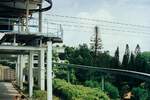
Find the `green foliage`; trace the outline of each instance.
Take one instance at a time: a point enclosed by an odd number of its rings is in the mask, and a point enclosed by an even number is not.
[[[68,72],[69,74],[69,78],[71,83],[76,83],[77,80],[75,74],[75,70],[73,68],[69,68],[56,66],[54,67],[53,68],[53,72],[55,73],[55,77],[58,78],[66,80],[68,80]]]
[[[111,97],[109,98],[115,99],[119,98],[119,92],[118,88],[111,84],[112,83],[106,82],[105,81],[105,85],[104,89],[106,93]]]
[[[137,71],[142,72],[146,72],[145,71],[147,65],[147,62],[146,61],[142,55],[143,54],[138,54],[135,59],[136,72]]]
[[[133,97],[134,100],[149,100],[148,97],[148,91],[145,89],[141,87],[136,87],[132,89]]]
[[[129,46],[130,45],[126,44],[125,55],[124,53],[122,64],[123,69],[127,69],[129,61],[129,54],[130,56]]]
[[[150,52],[143,52],[142,55],[145,59],[146,60],[150,62]]]
[[[136,68],[135,65],[135,57],[133,53],[132,52],[130,58],[129,62],[128,69],[133,70],[137,69]]]
[[[33,97],[34,99],[39,100],[47,100],[47,92],[46,91],[36,90],[35,92],[34,90]]]
[[[117,47],[117,50],[115,51],[115,55],[116,56],[112,57],[110,65],[110,67],[114,68],[118,68],[116,69],[120,68],[119,53],[119,47]]]
[[[89,80],[85,81],[85,86],[93,88],[100,88],[100,84],[96,81],[92,80]]]
[[[141,55],[145,62],[144,67],[145,65],[145,71],[146,73],[150,73],[150,52],[143,52]]]
[[[58,79],[54,79],[53,84],[53,90],[55,94],[60,96],[61,97],[66,100],[110,100],[108,96],[105,93],[98,89],[94,88],[93,89],[88,87],[85,87],[81,85],[73,85],[69,83],[66,82],[66,81]]]

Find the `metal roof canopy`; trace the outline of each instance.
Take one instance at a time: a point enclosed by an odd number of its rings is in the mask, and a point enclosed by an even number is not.
[[[0,0],[0,17],[14,17],[12,18],[17,17],[15,18],[21,17],[25,17],[26,13],[26,1],[28,0]],[[38,5],[42,4],[42,0],[29,0],[29,8],[30,6],[29,11],[30,15],[32,13],[38,12],[42,12],[50,10],[52,7],[52,1],[50,0],[43,0],[46,1],[48,4],[49,5],[40,9],[39,10]]]

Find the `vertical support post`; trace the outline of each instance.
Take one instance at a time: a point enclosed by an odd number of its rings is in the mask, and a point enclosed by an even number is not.
[[[42,32],[42,10],[41,12],[42,6],[42,1],[40,5],[39,3],[39,10],[40,8],[39,15],[39,32]]]
[[[68,65],[67,67],[67,78],[68,84],[70,81],[70,70]]]
[[[20,83],[19,81],[20,85],[20,89],[23,89],[23,69],[25,66],[24,59],[24,55],[20,55],[20,78],[19,79]]]
[[[29,32],[28,26],[28,22],[29,12],[29,0],[27,0],[26,3],[26,32]]]
[[[18,76],[17,75],[18,71],[16,70],[18,70],[17,61],[15,63],[15,73],[16,83],[17,81]]]
[[[24,31],[24,19],[23,18],[19,19],[21,20],[20,23],[20,31]]]
[[[33,53],[35,52],[31,51],[29,53],[29,97],[32,97],[33,93]]]
[[[53,42],[49,41],[47,43],[47,100],[52,100],[52,43]]]
[[[40,50],[39,54],[40,52],[39,57],[39,76],[40,74],[39,79],[39,86],[41,90],[45,90],[45,60],[44,62],[45,58],[45,54],[44,50]]]
[[[104,75],[101,75],[101,83],[102,87],[101,85],[103,91],[104,89]]]
[[[13,43],[14,47],[16,44],[16,35],[14,33],[14,38]]]
[[[18,55],[17,60],[17,83],[18,87],[20,84],[19,85],[20,73],[20,55]]]

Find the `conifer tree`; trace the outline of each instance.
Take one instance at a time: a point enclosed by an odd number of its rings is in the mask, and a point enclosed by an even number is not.
[[[124,69],[127,69],[129,62],[129,57],[130,53],[129,46],[127,43],[126,46],[125,53],[123,57],[122,65]]]

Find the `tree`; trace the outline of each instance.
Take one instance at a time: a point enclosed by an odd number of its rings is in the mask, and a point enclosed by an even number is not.
[[[129,61],[129,65],[128,69],[131,70],[135,70],[136,69],[135,66],[135,57],[133,53],[131,51],[131,55]]]
[[[95,26],[95,34],[93,38],[92,36],[91,43],[91,48],[94,52],[95,56],[97,55],[98,51],[100,51],[102,48],[102,41],[99,34],[99,30],[98,26]]]
[[[135,59],[135,65],[136,69],[134,70],[141,72],[145,72],[146,66],[147,66],[147,62],[146,61],[142,55],[143,54],[138,54]]]
[[[109,96],[110,97],[113,99],[115,99],[115,100],[119,98],[120,96],[119,95],[119,91],[117,87],[116,87],[112,84],[108,82],[105,82],[105,86],[104,90]]]
[[[137,55],[141,53],[141,49],[138,43],[135,49],[135,53],[134,51],[135,55]]]
[[[130,56],[129,45],[127,43],[126,46],[125,53],[123,57],[122,65],[124,69],[128,69],[127,68],[129,61],[129,54]]]
[[[148,100],[148,91],[145,89],[141,87],[136,87],[132,89],[133,96],[133,100]]]
[[[117,47],[117,51],[116,49],[115,54],[111,61],[110,67],[111,66],[113,68],[120,68],[119,53],[119,47]]]

